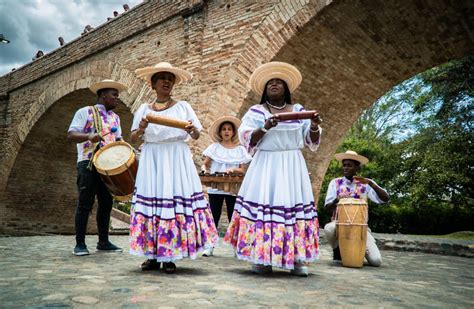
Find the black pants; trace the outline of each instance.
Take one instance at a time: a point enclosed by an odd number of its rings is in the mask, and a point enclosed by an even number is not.
[[[223,194],[209,194],[209,201],[213,217],[216,227],[217,227],[219,222],[222,211],[222,208],[224,199],[225,199],[227,207],[227,214],[229,222],[230,222],[233,212],[236,199],[236,196]]]
[[[92,209],[96,197],[97,195],[98,205],[96,217],[98,230],[99,242],[103,243],[108,241],[108,234],[110,217],[113,201],[111,194],[108,191],[94,167],[91,171],[87,167],[90,161],[82,161],[77,164],[77,183],[79,194],[79,199],[75,215],[75,222],[76,240],[77,244],[85,244],[85,238],[89,214]]]

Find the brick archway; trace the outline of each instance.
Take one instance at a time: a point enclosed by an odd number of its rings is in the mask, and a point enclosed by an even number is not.
[[[305,150],[305,156],[312,175],[314,193],[318,194],[325,173],[335,151],[347,131],[365,109],[369,107],[381,96],[397,84],[417,74],[451,60],[463,58],[474,53],[473,21],[469,14],[474,8],[473,3],[447,2],[439,0],[433,0],[422,3],[409,1],[345,1],[339,0],[325,6],[319,1],[311,1],[276,32],[272,32],[278,11],[269,16],[249,39],[245,49],[226,74],[227,84],[221,90],[222,101],[230,103],[237,97],[243,102],[231,111],[241,117],[250,106],[259,102],[260,94],[249,93],[246,83],[252,71],[262,63],[270,61],[284,61],[295,65],[302,71],[303,83],[294,94],[294,101],[303,103],[307,109],[317,109],[324,119],[323,141],[316,155]]]
[[[135,78],[133,74],[127,70],[111,63],[107,65],[102,64],[102,76],[86,75],[90,68],[88,65],[73,69],[72,74],[64,74],[67,78],[56,78],[53,83],[49,84],[29,107],[28,112],[19,125],[18,135],[21,142],[21,148],[15,153],[12,166],[5,181],[5,189],[2,195],[2,211],[5,215],[2,219],[6,221],[5,229],[18,234],[59,233],[73,233],[73,223],[75,207],[77,202],[76,173],[75,167],[77,158],[75,144],[67,142],[66,137],[68,127],[76,110],[84,106],[94,104],[96,97],[87,87],[93,82],[108,78],[120,80],[129,76]],[[141,91],[141,87],[135,87],[122,93],[121,98],[128,105],[120,104],[115,111],[120,115],[124,138],[129,141],[129,130],[132,120],[132,115],[130,111],[136,98],[143,96],[148,91]],[[95,230],[95,219],[89,225],[90,232]]]
[[[251,72],[262,63],[274,60],[286,61],[295,65],[301,70],[304,79],[301,86],[294,94],[294,100],[319,111],[324,119],[323,143],[317,154],[305,153],[313,181],[314,193],[318,193],[329,161],[348,128],[366,108],[393,86],[418,73],[448,61],[474,53],[473,14],[474,2],[434,0],[418,1],[351,0],[257,1],[236,1],[226,5],[218,1],[193,0],[180,2],[178,6],[170,2],[147,1],[87,34],[31,63],[0,78],[0,197],[0,226],[12,231],[35,221],[35,231],[61,231],[62,227],[52,228],[54,215],[64,210],[70,198],[59,193],[55,197],[49,188],[40,190],[36,187],[41,175],[53,174],[52,178],[71,183],[53,164],[40,143],[42,133],[49,134],[48,127],[57,126],[58,136],[49,137],[51,153],[68,153],[61,168],[67,173],[74,174],[73,146],[65,142],[65,127],[72,117],[72,111],[81,105],[73,97],[87,96],[87,87],[93,81],[112,77],[129,85],[129,90],[123,97],[125,114],[135,110],[141,103],[153,97],[151,89],[135,77],[133,72],[136,68],[166,60],[191,71],[195,76],[190,84],[176,88],[176,98],[188,100],[194,107],[205,128],[220,115],[227,114],[242,116],[251,104],[256,103],[260,94],[251,93],[247,84]],[[210,142],[204,130],[203,138],[191,145],[197,162],[202,149]],[[58,222],[65,230],[70,232],[72,216],[64,215]],[[35,218],[42,207],[50,208],[48,218]],[[22,204],[26,211],[16,210],[11,208]],[[130,127],[123,122],[124,132]]]

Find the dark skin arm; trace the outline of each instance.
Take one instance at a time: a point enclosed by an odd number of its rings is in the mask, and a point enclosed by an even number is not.
[[[337,198],[335,199],[331,202],[325,206],[325,209],[330,213],[332,213],[336,208],[339,201],[339,199]]]
[[[366,178],[358,176],[353,176],[353,179],[357,180],[365,184],[368,184],[377,194],[380,199],[385,203],[389,201],[390,197],[387,192],[382,189],[382,188],[372,181]],[[331,202],[325,206],[325,208],[328,212],[332,213],[336,208],[339,201],[338,197]]]
[[[99,142],[101,139],[100,135],[96,133],[85,133],[70,131],[67,136],[67,140],[73,142],[78,143],[82,143],[88,141],[95,143]]]
[[[374,182],[370,180],[363,177],[357,176],[353,176],[353,179],[357,180],[365,184],[367,184],[373,189],[374,189],[379,198],[385,203],[389,201],[390,199],[390,197],[387,192],[386,192],[379,186]]]
[[[320,134],[319,126],[322,122],[322,121],[318,113],[315,113],[312,119],[311,120],[310,134],[310,138],[313,143],[319,140]]]

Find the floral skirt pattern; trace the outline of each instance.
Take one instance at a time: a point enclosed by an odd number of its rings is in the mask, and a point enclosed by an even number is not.
[[[319,258],[319,223],[310,181],[307,168],[300,150],[278,151],[263,151],[259,150],[255,155],[246,173],[237,197],[233,215],[225,236],[224,241],[230,244],[234,247],[237,258],[251,262],[255,264],[268,265],[286,269],[294,269],[295,263],[302,263],[311,262]]]
[[[251,262],[255,264],[269,265],[286,269],[294,269],[294,263],[302,263],[311,262],[319,258],[319,224],[317,216],[310,219],[295,220],[293,224],[287,224],[279,222],[252,220],[241,216],[237,209],[233,214],[232,218],[225,236],[224,241],[230,244],[234,247],[237,258]],[[315,205],[307,205],[311,208]]]
[[[217,233],[209,207],[205,203],[204,207],[194,209],[191,214],[179,213],[175,213],[174,219],[165,219],[160,217],[160,212],[159,205],[166,207],[175,203],[182,203],[182,199],[177,199],[173,202],[168,201],[164,204],[155,200],[151,199],[151,204],[155,204],[154,215],[149,216],[143,213],[137,211],[132,206],[131,214],[130,237],[130,252],[135,255],[144,256],[150,259],[154,259],[160,262],[166,262],[173,261],[188,257],[194,259],[205,249],[213,246],[217,243],[218,239]]]
[[[132,200],[130,230],[130,254],[142,256],[162,262],[170,262],[185,258],[194,259],[205,249],[215,246],[218,240],[218,235],[208,203],[202,191],[202,186],[187,144],[182,142],[160,144],[148,143],[143,144],[136,180],[136,189]]]

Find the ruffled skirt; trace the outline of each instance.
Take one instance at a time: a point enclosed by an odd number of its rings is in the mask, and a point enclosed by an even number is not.
[[[130,234],[130,254],[142,256],[162,262],[168,262],[177,260],[187,257],[193,259],[204,249],[215,246],[218,241],[218,235],[208,203],[203,194],[201,184],[187,144],[182,142],[160,144],[154,143],[145,144],[142,150],[137,175],[135,193],[132,200]]]
[[[319,224],[310,180],[306,164],[300,150],[290,150],[288,151],[258,151],[249,167],[237,197],[233,215],[224,239],[228,243],[234,247],[237,258],[249,261],[256,264],[269,265],[286,269],[293,269],[295,264],[311,262],[319,258]]]

